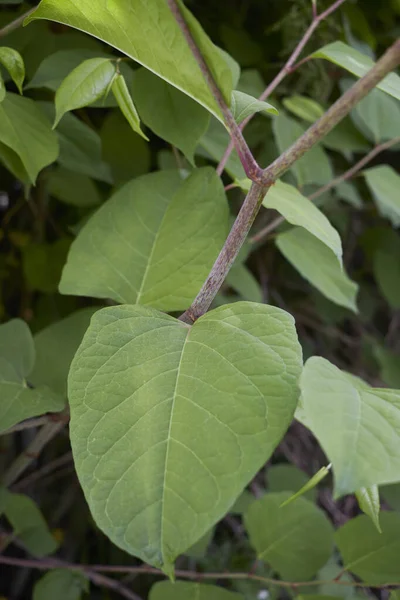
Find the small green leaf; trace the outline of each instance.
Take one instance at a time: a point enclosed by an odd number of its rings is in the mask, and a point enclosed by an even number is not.
[[[201,317],[190,327],[166,314],[141,306],[110,307],[96,312],[72,363],[68,383],[71,412],[70,432],[77,472],[95,521],[116,545],[171,574],[175,558],[189,548],[226,513],[251,479],[270,456],[292,419],[298,396],[297,382],[301,368],[301,352],[292,317],[278,308],[246,302],[239,302],[214,310]]]
[[[236,600],[244,600],[243,596],[241,595],[213,585],[179,581],[175,583],[164,581],[153,585],[150,592],[149,600]]]
[[[283,103],[284,107],[298,117],[308,122],[313,123],[325,114],[325,109],[317,102],[305,96],[298,95],[294,95],[283,99]]]
[[[336,41],[323,47],[310,56],[314,58],[322,58],[330,61],[340,66],[358,77],[362,77],[374,66],[374,62],[366,55],[340,41]],[[400,100],[400,78],[396,73],[392,72],[376,85],[379,89]]]
[[[307,482],[302,488],[283,502],[282,507],[290,503],[298,498],[302,496],[307,492],[314,488],[328,475],[331,468],[331,464],[326,467],[324,466],[310,479]]]
[[[249,508],[245,516],[245,525],[250,537],[250,544],[255,548],[258,558],[270,564],[284,580],[305,581],[313,577],[316,573],[327,561],[333,550],[333,527],[323,512],[312,503],[303,498],[299,498],[293,503],[282,507],[282,503],[291,495],[286,492],[280,493],[269,493],[253,503]]]
[[[51,171],[47,177],[47,188],[50,195],[56,198],[60,201],[73,206],[88,208],[101,204],[101,196],[93,180],[86,175],[78,173],[60,167]]]
[[[277,109],[270,104],[264,101],[261,101],[245,93],[235,90],[232,94],[231,111],[238,125],[248,117],[256,113],[260,112],[277,115],[279,114]]]
[[[306,473],[293,465],[287,464],[278,464],[271,467],[267,470],[268,492],[294,492],[306,484],[308,480],[308,477]],[[316,501],[316,492],[315,487],[305,492],[304,497],[311,501]]]
[[[113,79],[111,89],[123,114],[134,132],[138,133],[142,137],[147,141],[149,141],[148,137],[142,132],[140,125],[140,119],[125,81],[123,75],[117,74]]]
[[[22,95],[22,88],[25,77],[25,68],[23,59],[19,52],[13,48],[9,48],[4,46],[0,48],[0,62],[7,70],[11,76],[19,91]]]
[[[329,248],[303,228],[297,227],[277,236],[276,243],[279,249],[285,257],[299,272],[305,278],[330,300],[357,313],[356,298],[358,287],[354,282],[350,280],[344,270],[342,270],[337,258]]]
[[[83,572],[74,570],[72,571],[65,569],[55,569],[45,574],[34,586],[33,595],[33,600],[81,600],[83,592],[89,593],[89,581]]]
[[[356,491],[355,494],[361,510],[370,517],[375,526],[380,533],[382,533],[379,518],[380,506],[379,491],[377,486],[374,485],[368,488],[362,488]]]
[[[335,541],[341,553],[345,568],[359,577],[366,585],[371,586],[396,583],[400,580],[400,564],[399,560],[400,550],[400,515],[393,512],[382,512],[380,518],[382,533],[378,531],[369,517],[362,515],[350,520],[335,533]]]
[[[394,482],[400,480],[400,391],[385,389],[371,388],[363,381],[340,370],[328,361],[318,357],[312,357],[306,362],[300,381],[303,407],[307,418],[307,425],[316,437],[333,465],[335,484],[335,496],[337,497],[379,484]]]
[[[381,215],[390,219],[394,227],[400,227],[400,198],[399,194],[400,176],[393,168],[387,165],[382,165],[362,171],[370,188],[376,202],[379,211]]]
[[[353,110],[355,115],[361,120],[365,128],[371,132],[372,141],[377,144],[394,138],[400,136],[400,110],[399,103],[391,97],[377,89],[374,89],[362,100],[357,104]]]
[[[55,128],[65,113],[91,104],[103,97],[108,89],[116,73],[116,64],[109,59],[103,58],[93,58],[85,61],[72,71],[64,80],[57,90],[55,98],[56,114],[54,124]]]

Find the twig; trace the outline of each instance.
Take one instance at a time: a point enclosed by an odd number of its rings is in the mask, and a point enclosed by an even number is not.
[[[49,417],[46,415],[30,419],[17,424],[9,429],[5,431],[3,431],[0,435],[8,435],[17,432],[41,426],[49,422]]]
[[[37,9],[34,7],[29,10],[21,15],[1,29],[0,30],[0,38],[2,38],[21,26],[26,18]]]
[[[28,487],[42,478],[47,476],[54,471],[59,468],[72,461],[72,452],[70,451],[63,455],[64,456],[59,457],[45,465],[40,469],[37,470],[20,481],[13,486],[13,491],[19,491]]]
[[[317,13],[315,4],[313,4],[313,19],[311,23],[296,47],[283,67],[261,95],[258,100],[264,101],[269,97],[282,81],[284,78],[295,70],[295,63],[316,29],[320,24],[324,20],[340,7],[346,0],[336,0],[329,8],[319,15]],[[221,175],[234,148],[234,145],[231,140],[217,168],[217,173]],[[255,115],[250,115],[240,125],[241,132]]]
[[[55,568],[60,568],[84,572],[90,577],[94,574],[100,572],[104,573],[127,574],[145,574],[157,576],[166,577],[165,573],[155,568],[148,566],[137,566],[139,567],[122,566],[72,564],[56,559],[51,559],[47,558],[43,560],[25,559],[10,557],[0,556],[0,564],[38,569],[39,570],[47,570]],[[351,587],[366,587],[368,584],[361,582],[342,580],[320,580],[293,582],[264,577],[250,572],[201,572],[181,570],[176,570],[175,575],[183,579],[196,580],[200,581],[209,579],[218,580],[249,580],[258,581],[270,585],[274,585],[285,588],[296,588],[312,586],[328,585],[328,584]],[[386,584],[382,584],[371,586],[375,589],[379,589],[394,588],[400,586],[400,582],[394,582]]]
[[[395,145],[400,143],[400,137],[393,138],[394,139],[376,146],[364,157],[352,167],[345,172],[331,181],[327,184],[321,187],[308,197],[312,201],[316,199],[339,184],[352,178],[366,165],[381,152]],[[256,234],[250,238],[250,242],[255,243],[260,242],[286,220],[283,217],[279,216]]]

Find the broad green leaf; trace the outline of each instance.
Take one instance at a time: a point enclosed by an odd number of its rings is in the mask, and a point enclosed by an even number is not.
[[[121,0],[117,3],[100,0],[94,5],[92,0],[42,0],[37,9],[25,22],[30,22],[35,19],[46,19],[62,23],[89,33],[121,51],[193,98],[221,119],[220,111],[181,30],[165,0],[154,0],[150,3],[137,2],[133,5],[131,0]],[[228,104],[232,89],[232,77],[230,69],[222,55],[201,28],[198,22],[179,0],[179,7],[201,52],[213,74]]]
[[[0,105],[0,141],[14,151],[19,157],[29,176],[30,180],[34,185],[38,174],[43,168],[56,160],[59,152],[56,134],[51,129],[51,125],[33,100],[7,92],[6,97]]]
[[[245,526],[248,532],[251,544],[256,550],[258,559],[267,562],[284,580],[305,581],[313,577],[320,568],[327,562],[333,551],[333,527],[324,513],[311,502],[303,498],[299,498],[293,503],[282,507],[282,503],[289,498],[290,494],[286,492],[280,493],[269,493],[253,503],[245,515]]]
[[[0,142],[0,160],[7,169],[14,175],[16,179],[24,183],[26,187],[30,186],[30,179],[28,174],[20,158],[16,152],[4,144]]]
[[[85,208],[95,206],[101,204],[101,196],[93,180],[86,175],[74,172],[64,168],[60,167],[51,171],[47,176],[47,188],[49,193],[60,201],[73,206],[83,207]]]
[[[399,103],[391,97],[377,89],[373,89],[365,98],[359,102],[353,110],[355,114],[362,121],[364,125],[371,133],[372,141],[377,144],[394,138],[400,136],[400,110]]]
[[[366,488],[380,484],[400,481],[400,391],[370,387],[363,381],[340,370],[328,361],[319,357],[312,357],[306,362],[301,378],[302,403],[307,417],[307,425],[316,437],[333,465],[336,497],[355,492],[361,488]]]
[[[149,600],[244,600],[243,596],[237,593],[229,591],[221,587],[218,587],[213,585],[179,581],[175,583],[167,581],[163,581],[154,584],[150,591]]]
[[[116,74],[116,64],[109,59],[105,58],[92,58],[83,62],[67,76],[57,90],[55,100],[56,113],[54,125],[55,128],[65,113],[76,109],[90,105],[104,96],[109,88]]]
[[[361,197],[356,187],[352,184],[347,181],[342,181],[335,187],[335,191],[338,197],[348,203],[352,206],[356,208],[362,208],[363,202]]]
[[[270,104],[264,101],[261,101],[245,93],[236,90],[232,92],[231,111],[237,123],[239,124],[247,118],[258,112],[278,115],[278,110]]]
[[[18,51],[13,48],[2,46],[0,49],[0,62],[7,70],[11,76],[19,91],[22,95],[22,88],[25,77],[25,68],[23,59]]]
[[[328,157],[321,145],[315,145],[307,152],[305,156],[295,162],[291,169],[291,171],[296,178],[298,186],[302,187],[306,184],[323,184],[329,181],[333,178],[333,171]],[[305,132],[305,128],[292,118],[281,112],[279,116],[274,119],[272,123],[275,140],[281,154],[292,145]]]
[[[33,500],[27,496],[21,494],[7,493],[6,502],[4,513],[11,525],[14,533],[27,549],[29,553],[39,557],[45,556],[54,552],[58,548],[58,543],[51,533],[41,512]]]
[[[382,486],[379,487],[379,490],[383,498],[389,505],[391,509],[395,510],[400,512],[400,483],[396,483],[398,484],[394,484]]]
[[[72,571],[65,569],[55,569],[48,572],[40,578],[34,586],[33,593],[33,600],[81,600],[82,596],[84,592],[89,593],[89,582],[84,573],[76,570]]]
[[[53,243],[31,243],[24,247],[22,254],[23,269],[26,280],[31,289],[45,293],[53,293],[57,291],[63,267],[66,261],[71,242],[70,238],[62,237]]]
[[[400,239],[397,233],[389,229],[385,233],[384,237],[379,240],[375,251],[373,255],[373,273],[379,288],[381,292],[391,307],[396,310],[400,308],[400,262],[398,257],[400,256]]]
[[[377,205],[378,210],[382,216],[387,217],[392,223],[394,227],[400,227],[400,198],[399,194],[400,176],[393,168],[387,165],[381,165],[363,171],[367,183],[370,188]]]
[[[297,94],[282,100],[284,107],[298,117],[308,122],[313,123],[325,114],[325,110],[319,103],[312,99],[305,96],[297,95]]]
[[[134,132],[138,134],[147,141],[149,141],[148,137],[142,132],[140,125],[140,119],[127,86],[124,76],[119,73],[113,78],[111,88],[120,109]]]
[[[316,487],[329,473],[331,466],[332,465],[324,466],[295,493],[282,503],[282,507],[292,502],[305,494]]]
[[[374,63],[370,58],[348,45],[340,41],[336,41],[325,46],[312,54],[311,57],[316,58],[322,58],[330,61],[340,66],[358,77],[362,77],[373,67]],[[377,87],[388,94],[400,100],[400,77],[393,72],[384,78],[381,82],[377,84]]]
[[[368,488],[362,488],[356,491],[355,494],[360,508],[365,514],[369,516],[377,529],[381,533],[380,521],[379,520],[380,506],[379,491],[377,486],[375,485]]]
[[[204,168],[196,171],[183,183],[177,171],[160,171],[135,180],[120,190],[94,214],[73,243],[60,283],[60,293],[113,299],[118,302],[144,304],[167,311],[186,310],[199,290],[215,260],[227,234],[228,226],[228,208],[221,180],[212,168]]]
[[[268,490],[270,492],[294,492],[306,484],[308,480],[308,477],[306,473],[293,465],[287,464],[278,464],[271,467],[267,470]],[[307,490],[303,497],[311,501],[315,501],[316,497],[316,492],[315,488]]]
[[[298,271],[306,279],[331,301],[357,312],[356,297],[358,288],[357,284],[350,280],[344,270],[342,270],[337,258],[329,248],[303,228],[297,227],[277,236],[276,243],[279,249],[285,257]]]
[[[383,382],[390,387],[396,388],[400,388],[400,355],[394,353],[379,345],[375,344],[374,343],[373,350],[374,355],[380,366],[380,376]]]
[[[380,518],[382,533],[378,531],[370,518],[363,514],[349,521],[338,530],[335,535],[335,541],[341,553],[345,568],[359,577],[369,586],[400,582],[400,515],[393,512],[382,512]]]
[[[342,247],[341,240],[338,233],[330,223],[324,214],[307,198],[298,191],[296,187],[290,185],[278,180],[270,189],[264,198],[263,203],[263,207],[277,210],[289,223],[303,227],[316,237],[333,251],[342,266]]]
[[[0,432],[3,432],[23,420],[49,411],[56,412],[64,409],[64,403],[61,398],[57,397],[49,389],[42,387],[33,390],[27,383],[35,361],[35,349],[30,331],[25,322],[15,319],[0,326]]]
[[[41,385],[46,385],[59,394],[65,396],[67,391],[67,378],[71,362],[82,340],[83,336],[89,325],[90,319],[97,308],[86,308],[75,312],[67,317],[46,327],[34,336],[34,342],[36,350],[36,361],[30,379],[34,386]]]
[[[245,265],[237,264],[232,267],[225,281],[227,285],[231,287],[240,295],[241,299],[261,303],[263,299],[262,291],[257,280],[249,269]]]
[[[189,161],[194,165],[194,152],[199,140],[206,132],[210,119],[209,113],[188,96],[169,84],[146,69],[140,69],[136,72],[132,91],[141,118],[146,125],[157,135],[182,151]]]
[[[301,352],[291,315],[275,307],[244,302],[239,302],[212,311],[201,317],[190,327],[168,315],[143,306],[108,307],[97,312],[71,365],[68,388],[71,410],[71,439],[77,472],[95,521],[116,545],[171,575],[175,558],[189,548],[227,512],[247,484],[270,456],[291,421],[298,398],[297,381],[301,368]]]
[[[196,153],[200,156],[211,159],[219,163],[223,156],[230,142],[230,138],[228,133],[223,126],[214,119],[211,119],[209,127],[207,131],[200,140]],[[225,170],[231,178],[241,180],[246,178],[245,172],[238,156],[236,152],[232,152],[226,165]]]

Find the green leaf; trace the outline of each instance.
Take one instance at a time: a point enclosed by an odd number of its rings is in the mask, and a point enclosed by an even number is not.
[[[63,237],[52,243],[33,243],[29,244],[23,248],[23,269],[27,284],[34,290],[46,293],[53,293],[57,291],[63,267],[66,261],[71,242],[69,238]]]
[[[392,512],[382,512],[380,517],[382,533],[378,531],[368,516],[362,515],[350,520],[335,533],[335,541],[341,553],[345,568],[359,577],[369,586],[396,583],[400,580],[400,563],[398,559],[400,552],[400,515]]]
[[[82,340],[83,336],[89,325],[92,316],[98,308],[86,308],[75,312],[67,317],[46,327],[34,336],[34,342],[36,350],[36,361],[30,379],[34,386],[41,385],[46,385],[59,394],[65,396],[67,391],[67,378],[71,362]]]
[[[20,159],[29,176],[30,180],[34,185],[38,174],[43,168],[56,160],[59,150],[56,134],[51,129],[51,125],[33,100],[13,94],[7,92],[6,97],[0,105],[0,141],[14,151]]]
[[[255,501],[255,497],[248,491],[244,490],[240,496],[239,496],[234,504],[230,509],[229,512],[233,514],[243,515],[248,509],[251,504]]]
[[[239,265],[234,265],[228,274],[225,281],[227,285],[233,288],[241,297],[244,300],[262,303],[263,299],[262,291],[257,280],[248,268],[244,265],[238,264]]]
[[[106,58],[92,58],[83,62],[67,76],[57,90],[55,98],[56,113],[54,126],[55,128],[65,113],[91,104],[103,97],[106,93],[116,73],[116,67],[114,62]]]
[[[118,74],[113,78],[111,89],[123,114],[134,132],[138,133],[143,138],[147,141],[149,141],[148,137],[142,132],[140,125],[140,119],[124,78],[122,74]]]
[[[139,69],[135,74],[133,89],[134,98],[141,118],[146,125],[157,135],[182,151],[189,161],[194,165],[194,152],[199,140],[207,130],[210,119],[209,113],[186,95],[146,69]]]
[[[278,110],[270,104],[264,101],[261,101],[245,93],[235,90],[232,94],[231,111],[238,125],[248,117],[260,112],[278,115]]]
[[[391,230],[387,230],[384,236],[379,242],[373,256],[373,273],[379,288],[381,292],[391,307],[396,310],[400,308],[400,263],[398,259],[400,251],[400,240],[398,234]]]
[[[85,208],[95,206],[101,204],[101,196],[93,180],[86,175],[78,173],[60,167],[51,171],[47,177],[47,188],[49,193],[60,201],[73,206],[83,207]]]
[[[335,187],[335,191],[339,198],[345,201],[355,208],[362,208],[363,202],[361,197],[356,187],[352,184],[347,181],[342,181]]]
[[[363,381],[340,370],[328,361],[319,357],[312,357],[306,362],[300,381],[303,407],[307,418],[307,425],[316,437],[333,465],[336,497],[376,485],[400,480],[400,391],[385,389],[371,388]]]
[[[313,123],[325,114],[325,110],[319,103],[312,99],[305,96],[297,95],[297,94],[282,100],[284,107],[298,117],[308,122]]]
[[[276,243],[279,249],[285,257],[298,271],[306,279],[331,301],[357,312],[356,297],[358,288],[357,284],[350,280],[345,272],[341,268],[337,258],[329,248],[303,228],[297,227],[277,236]]]
[[[196,171],[183,183],[177,171],[162,171],[134,180],[119,191],[94,214],[73,243],[61,280],[60,287],[61,293],[113,299],[118,302],[145,304],[167,311],[174,311],[186,309],[200,289],[222,246],[228,230],[228,208],[222,183],[214,170],[208,167]]]
[[[13,532],[23,544],[27,548],[28,552],[38,557],[42,557],[52,553],[57,549],[58,543],[51,533],[43,516],[36,504],[27,496],[20,494],[8,493],[6,498],[5,515],[13,528]]]
[[[49,411],[56,412],[64,409],[64,401],[44,387],[33,389],[29,387],[26,380],[32,371],[35,360],[35,349],[30,331],[25,322],[15,319],[0,326],[0,394],[1,398],[0,409],[0,432],[3,432],[23,420]]]
[[[324,466],[295,493],[282,503],[282,507],[292,502],[317,486],[328,474],[332,465],[328,465],[327,467]]]
[[[22,88],[25,77],[25,68],[23,59],[19,52],[13,48],[2,46],[0,49],[0,62],[7,70],[11,76],[19,91],[22,95]]]
[[[213,537],[215,533],[215,528],[213,527],[192,546],[185,553],[186,556],[189,556],[197,559],[202,558],[206,555],[208,547],[210,544]]]
[[[400,483],[395,484],[387,485],[379,487],[379,490],[383,498],[389,505],[392,510],[400,511]]]
[[[277,210],[289,223],[303,227],[327,246],[331,249],[338,259],[341,266],[342,264],[342,247],[341,240],[338,233],[330,223],[326,217],[309,199],[304,196],[293,186],[278,180],[270,189],[264,198],[263,203],[263,207]]]
[[[297,401],[297,381],[301,368],[301,352],[291,315],[274,307],[243,302],[213,310],[201,317],[190,327],[166,314],[141,306],[108,307],[97,312],[72,363],[68,385],[71,410],[71,439],[77,472],[95,521],[116,545],[171,575],[174,559],[189,548],[227,512],[243,489],[270,456],[291,421]]]
[[[310,56],[314,58],[322,58],[330,61],[340,66],[358,77],[364,76],[375,64],[369,57],[344,43],[340,41],[336,41],[323,47]],[[400,100],[400,77],[393,72],[384,78],[381,82],[377,84],[377,87],[388,94]]]
[[[5,99],[6,95],[6,89],[4,81],[2,76],[0,72],[0,103]]]
[[[179,581],[175,583],[167,581],[162,581],[153,585],[150,592],[149,600],[236,600],[244,600],[242,595],[227,590],[223,588],[212,585]]]
[[[372,141],[377,144],[394,138],[400,136],[400,108],[398,102],[380,90],[374,89],[362,100],[353,109],[355,114],[362,122],[365,128],[371,132]]]
[[[274,465],[268,469],[267,473],[268,485],[268,492],[281,492],[285,491],[294,493],[298,489],[305,485],[308,480],[307,474],[305,472],[294,466],[289,464],[281,464],[277,465]],[[311,501],[315,501],[316,497],[316,491],[314,487],[305,492],[304,497]]]
[[[205,135],[200,139],[199,146],[196,151],[196,154],[209,158],[219,163],[223,156],[230,142],[230,138],[228,133],[222,125],[214,119],[211,119],[209,127]],[[232,152],[230,157],[226,165],[225,170],[233,179],[243,180],[246,176],[243,167],[236,152]]]
[[[105,0],[101,0],[94,5],[92,0],[42,0],[38,8],[25,22],[30,22],[35,19],[46,19],[62,23],[89,33],[121,51],[190,96],[221,119],[220,110],[178,25],[165,0],[154,0],[151,4],[139,2],[132,5],[131,0],[126,0],[111,5]],[[222,55],[201,28],[199,24],[180,1],[179,7],[203,56],[212,72],[228,104],[232,89],[232,77],[230,69]]]
[[[339,152],[345,156],[348,157],[350,153],[359,152],[369,152],[370,146],[365,138],[355,126],[350,118],[351,117],[346,117],[337,125],[321,140],[321,144],[328,149]]]
[[[387,217],[392,223],[394,227],[400,227],[400,199],[398,191],[400,184],[400,175],[391,167],[387,165],[382,165],[362,171],[370,188],[377,205],[378,210],[382,216]]]
[[[356,491],[355,494],[361,510],[370,517],[375,526],[380,533],[382,533],[379,518],[380,506],[379,491],[377,486],[374,485],[368,488],[362,488]]]
[[[327,561],[333,550],[333,527],[323,512],[312,503],[303,498],[299,498],[293,503],[285,506],[281,504],[291,495],[285,491],[281,493],[269,493],[252,504],[245,515],[245,525],[250,538],[250,544],[255,548],[258,558],[268,563],[284,580],[305,581],[313,577],[316,573]]]
[[[74,570],[72,571],[65,569],[55,569],[50,571],[40,578],[34,586],[33,593],[33,600],[53,600],[57,598],[57,600],[81,600],[83,592],[89,593],[89,581],[83,572]]]
[[[291,169],[291,171],[296,178],[298,186],[302,187],[306,184],[314,183],[321,185],[333,179],[333,171],[328,157],[321,145],[315,145],[307,153],[307,154],[295,162]],[[305,128],[295,120],[281,112],[279,116],[274,119],[272,124],[275,139],[280,153],[282,153],[292,145],[305,132]]]
[[[374,355],[380,366],[380,376],[383,382],[390,387],[396,388],[400,388],[400,355],[394,353],[379,345],[375,344],[374,343],[373,350]]]

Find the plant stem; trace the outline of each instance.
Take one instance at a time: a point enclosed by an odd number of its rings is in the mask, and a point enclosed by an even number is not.
[[[283,67],[261,95],[259,100],[264,101],[270,96],[286,76],[293,72],[295,68],[295,63],[308,42],[319,25],[323,21],[341,6],[347,0],[336,0],[329,8],[319,15],[317,13],[315,3],[313,6],[313,20]],[[217,173],[221,175],[234,148],[234,145],[231,140],[217,168]],[[254,115],[250,115],[239,125],[242,132]]]
[[[22,422],[15,425],[9,429],[0,433],[0,435],[8,435],[17,432],[33,428],[38,427],[45,424],[49,421],[49,416],[41,416],[39,417],[30,419]]]
[[[93,574],[100,572],[106,573],[141,574],[145,574],[166,577],[165,573],[155,568],[147,566],[118,566],[73,564],[64,562],[57,559],[48,558],[43,560],[25,559],[10,557],[0,556],[0,564],[38,569],[39,570],[47,570],[55,568],[60,568],[78,571],[83,571],[90,579]],[[351,587],[367,587],[366,582],[361,582],[342,580],[319,580],[295,582],[284,581],[276,579],[268,578],[253,573],[243,572],[201,572],[181,570],[176,570],[175,573],[178,577],[191,580],[204,580],[208,579],[219,580],[251,580],[280,587],[292,589],[311,586],[329,585],[327,584]],[[392,582],[387,584],[374,585],[373,587],[377,589],[382,589],[400,586],[400,582],[396,583]],[[344,573],[347,572],[345,568]]]
[[[252,181],[256,181],[262,174],[262,170],[257,163],[244,138],[241,131],[226,103],[222,93],[218,86],[210,69],[196,44],[189,27],[186,22],[179,6],[177,0],[166,0],[169,7],[195,59],[207,84],[219,107],[223,115],[226,126],[229,131],[232,143],[236,150],[243,166],[246,174]]]
[[[0,30],[0,38],[2,38],[21,26],[26,18],[37,9],[34,6],[33,8],[27,11],[21,15],[1,29]]]
[[[262,203],[263,198],[275,180],[280,176],[317,143],[351,111],[353,107],[371,91],[384,77],[400,63],[400,39],[393,44],[363,78],[359,79],[353,86],[330,107],[326,113],[303,134],[298,140],[267,168],[263,172],[263,184],[253,183],[227,239],[206,281],[190,307],[180,318],[183,322],[192,323],[207,311],[226,277],[252,225]]]
[[[381,152],[388,149],[393,146],[400,143],[400,137],[397,137],[391,140],[376,146],[364,157],[352,167],[345,172],[317,190],[307,198],[313,201],[342,182],[350,179],[356,175],[359,171]],[[286,220],[283,217],[279,216],[253,236],[250,240],[253,244],[261,241]]]

